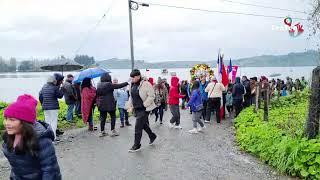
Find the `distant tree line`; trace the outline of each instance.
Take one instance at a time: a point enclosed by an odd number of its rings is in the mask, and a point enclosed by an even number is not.
[[[10,60],[6,60],[1,57],[0,58],[0,72],[15,72],[17,68],[17,62],[15,58],[10,58]]]
[[[17,72],[15,71],[23,72],[36,72],[43,71],[40,67],[45,64],[48,64],[51,60],[46,59],[44,60],[33,59],[29,60],[17,61],[16,58],[10,58],[9,60],[3,59],[5,58],[0,57],[0,72]],[[91,57],[87,55],[77,55],[74,59],[74,61],[86,67],[91,67],[89,66],[95,65],[95,61],[94,57]],[[63,57],[65,56],[60,56]]]
[[[76,58],[75,56],[74,61],[82,65],[87,67],[91,66],[95,64],[95,60],[94,57],[91,57],[87,55],[76,55]]]

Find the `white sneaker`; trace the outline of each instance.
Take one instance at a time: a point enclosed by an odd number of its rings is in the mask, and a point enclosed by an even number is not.
[[[206,127],[205,125],[204,127],[200,127],[198,128],[198,132],[203,132]]]
[[[210,121],[205,120],[204,122],[206,123],[210,123]]]
[[[197,134],[198,132],[199,131],[195,128],[192,128],[194,129],[187,131],[192,134]]]
[[[174,124],[173,123],[169,123],[169,128],[173,128],[174,126]]]
[[[181,129],[183,128],[179,125],[174,127],[176,129]]]

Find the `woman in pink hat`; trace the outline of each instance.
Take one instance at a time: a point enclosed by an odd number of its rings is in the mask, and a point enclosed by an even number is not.
[[[11,172],[10,179],[15,180],[21,179],[28,180],[61,180],[61,175],[55,152],[54,145],[53,147],[54,134],[50,126],[46,123],[36,121],[36,112],[37,100],[33,97],[29,95],[23,95],[18,97],[17,101],[7,107],[4,112],[4,119],[5,132],[3,136],[4,142],[2,146],[3,153],[8,160],[11,166]]]

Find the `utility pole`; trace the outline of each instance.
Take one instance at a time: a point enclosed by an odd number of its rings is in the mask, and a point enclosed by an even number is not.
[[[131,4],[131,0],[128,0],[128,4],[129,16],[129,20],[130,36],[130,43],[131,59],[131,68],[133,71],[134,67],[134,52],[133,37],[132,19],[132,13],[131,9],[132,11],[131,7],[132,9]]]

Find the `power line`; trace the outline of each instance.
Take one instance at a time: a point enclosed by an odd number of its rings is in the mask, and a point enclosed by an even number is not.
[[[284,11],[293,12],[307,14],[307,13],[303,11],[295,10],[290,9],[280,8],[269,6],[260,5],[256,4],[246,3],[240,2],[229,0],[224,0],[222,1],[227,2],[237,4],[249,6],[258,7],[269,9],[279,10]]]
[[[76,49],[75,54],[76,56],[81,49],[88,41],[91,34],[101,23],[104,20],[111,10],[112,7],[115,1],[116,0],[113,0],[110,5],[109,8],[105,11],[103,15],[99,20],[92,28],[88,30],[86,37],[83,40],[81,44],[80,42],[80,46]]]
[[[285,16],[281,16],[263,15],[261,14],[245,13],[233,11],[226,11],[210,10],[206,9],[194,8],[180,6],[168,5],[164,4],[148,3],[141,3],[139,2],[140,5],[151,5],[164,7],[180,9],[189,10],[205,12],[214,13],[231,14],[243,15],[252,16],[260,17],[273,18],[283,19],[284,17]],[[292,18],[298,20],[302,20],[306,21],[308,19],[300,18]]]

